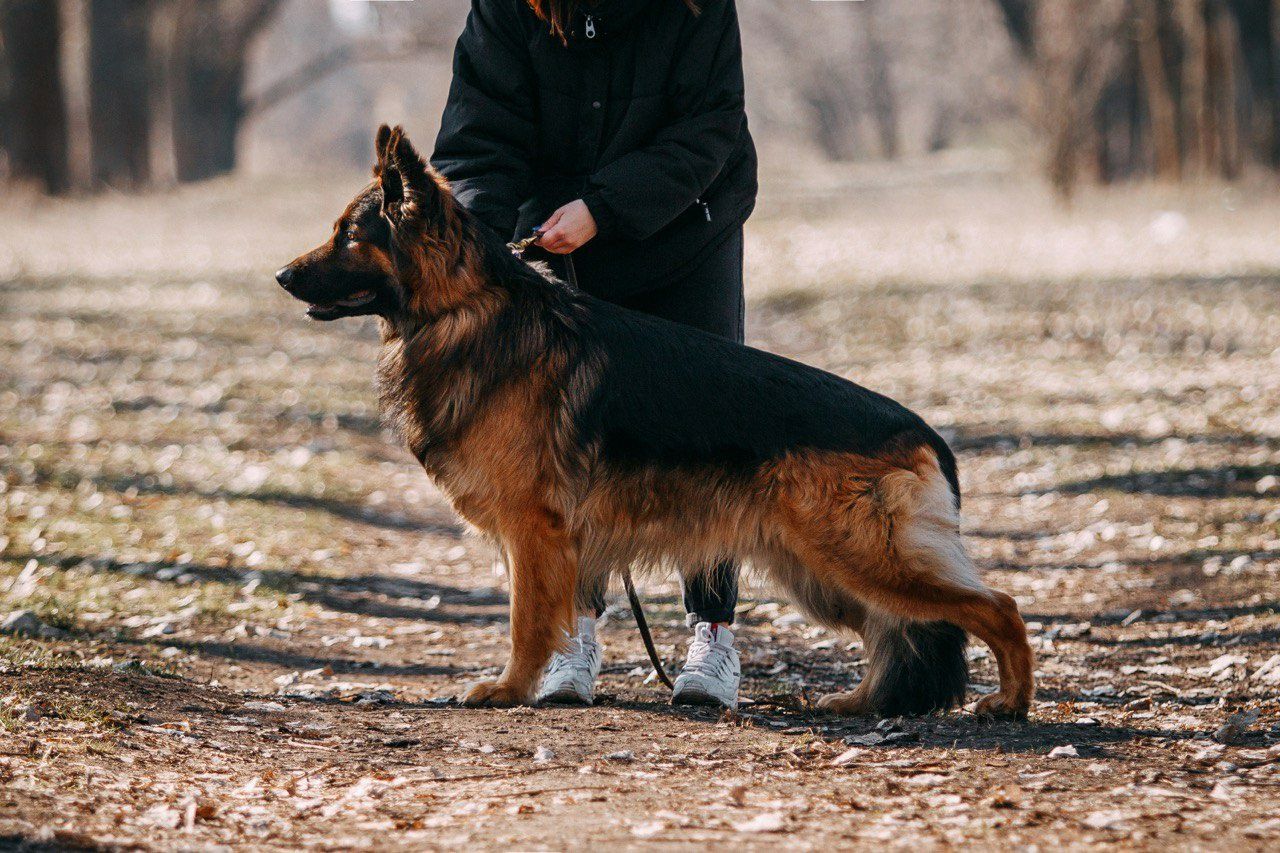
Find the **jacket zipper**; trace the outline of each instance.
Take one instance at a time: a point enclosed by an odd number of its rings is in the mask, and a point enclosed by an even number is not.
[[[708,202],[703,201],[700,197],[695,199],[695,203],[699,205],[703,208],[705,218],[708,223],[712,222],[712,216]]]
[[[588,14],[585,19],[584,30],[584,34],[587,39],[594,39],[597,33],[595,20],[592,15]]]

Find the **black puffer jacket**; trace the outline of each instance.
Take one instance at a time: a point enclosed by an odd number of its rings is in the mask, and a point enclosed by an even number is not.
[[[524,237],[563,203],[582,197],[598,223],[599,235],[573,254],[582,280],[606,283],[600,296],[617,299],[653,288],[693,266],[751,214],[757,189],[756,156],[745,117],[740,36],[733,0],[704,0],[696,17],[681,0],[602,0],[577,15],[565,46],[530,10],[525,0],[476,0],[455,52],[453,84],[431,162],[451,181],[460,202],[505,238]]]

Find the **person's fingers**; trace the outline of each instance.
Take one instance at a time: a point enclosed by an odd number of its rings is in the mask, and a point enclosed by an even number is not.
[[[585,241],[583,230],[579,224],[564,220],[553,230],[551,236],[554,241],[562,245],[568,245],[572,248],[576,248]]]
[[[548,219],[542,224],[538,230],[544,233],[544,238],[547,231],[548,232],[554,229],[564,215],[565,211],[565,207],[561,207],[552,213]]]
[[[538,244],[543,248],[549,248],[562,242],[564,238],[564,232],[562,228],[557,227],[553,227],[543,231]]]

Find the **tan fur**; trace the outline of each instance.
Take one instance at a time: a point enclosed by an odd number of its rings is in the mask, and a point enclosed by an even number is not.
[[[1026,713],[1032,692],[1031,659],[1023,625],[1011,598],[983,587],[963,549],[953,500],[931,450],[921,448],[905,469],[888,460],[845,454],[798,454],[766,470],[745,487],[707,471],[700,474],[622,476],[601,471],[589,484],[583,500],[568,510],[565,549],[580,558],[579,579],[608,575],[619,566],[674,568],[710,565],[723,558],[748,561],[796,598],[798,604],[828,625],[860,631],[870,649],[880,632],[896,630],[901,620],[953,622],[992,646],[1000,668],[1002,691],[981,701],[983,711],[1016,715]],[[857,692],[824,698],[822,706],[841,713],[866,713],[864,698],[875,691],[869,678]],[[550,638],[529,647],[530,660],[515,668],[524,671],[540,670]],[[484,530],[487,522],[468,501],[461,501],[458,510]],[[542,506],[558,503],[553,481],[545,481]],[[535,486],[526,473],[547,469],[512,461],[514,467],[525,471],[524,488]],[[535,607],[559,613],[567,602],[539,600]],[[499,474],[487,461],[478,476],[487,482]],[[520,498],[511,506],[512,513],[531,498]]]

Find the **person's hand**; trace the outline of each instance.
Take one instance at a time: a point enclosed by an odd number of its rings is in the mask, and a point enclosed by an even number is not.
[[[554,254],[569,254],[589,241],[598,233],[597,225],[585,202],[579,199],[568,203],[556,210],[540,228],[541,236],[537,244],[545,250]]]

